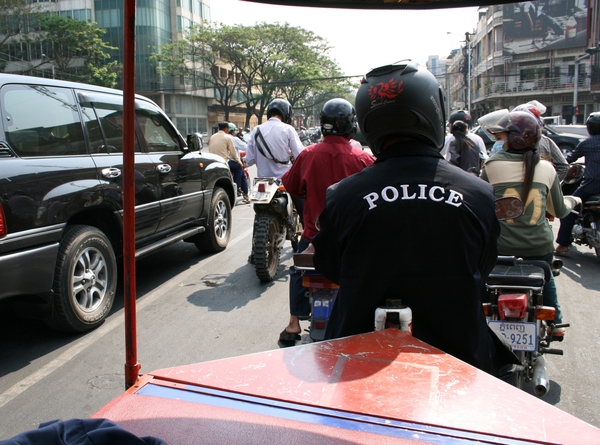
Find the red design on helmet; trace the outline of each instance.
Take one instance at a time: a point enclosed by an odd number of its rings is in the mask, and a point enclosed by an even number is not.
[[[403,90],[402,86],[403,82],[398,83],[393,77],[387,82],[380,82],[375,85],[369,87],[368,92],[369,96],[372,100],[381,99],[379,100],[388,99],[392,99],[398,96]]]

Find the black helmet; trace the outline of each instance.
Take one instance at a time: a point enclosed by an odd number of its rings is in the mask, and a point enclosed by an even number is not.
[[[536,118],[531,113],[524,111],[512,111],[504,118],[499,121],[498,125],[506,129],[508,136],[508,149],[523,150],[535,147],[541,137],[541,128]]]
[[[324,104],[321,114],[320,119],[322,134],[325,135],[354,135],[357,131],[357,126],[356,113],[354,108],[347,100],[337,98],[330,100]]]
[[[589,115],[589,116],[586,121],[586,124],[589,135],[592,136],[600,134],[600,112],[594,112]]]
[[[270,102],[267,108],[267,118],[271,118],[275,114],[282,116],[282,121],[285,123],[291,124],[293,112],[293,110],[290,104],[287,100],[283,99],[275,99]]]
[[[410,61],[404,61],[374,69],[363,77],[356,98],[356,109],[359,126],[374,154],[378,155],[382,150],[384,142],[390,137],[401,136],[419,139],[437,148],[441,148],[445,138],[445,110],[443,90],[431,72]]]
[[[449,118],[449,123],[451,127],[456,121],[460,121],[465,122],[470,128],[472,125],[472,120],[471,116],[468,112],[463,110],[459,110],[451,114]]]

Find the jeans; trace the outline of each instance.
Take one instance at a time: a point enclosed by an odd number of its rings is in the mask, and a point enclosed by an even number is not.
[[[554,322],[557,324],[562,323],[562,314],[560,306],[558,302],[558,297],[554,277],[551,273],[551,277],[549,281],[545,283],[543,290],[543,304],[546,306],[550,306],[555,308],[556,310]],[[546,255],[531,257],[523,257],[524,260],[541,260],[547,262],[552,268],[553,254],[551,253]]]
[[[289,300],[290,310],[290,314],[298,317],[301,319],[305,319],[310,315],[311,309],[309,299],[305,294],[309,290],[302,285],[302,278],[301,271],[297,270],[294,266],[290,266],[290,273]],[[298,245],[297,254],[303,251],[308,247],[309,243],[304,237],[301,237]]]
[[[565,217],[560,220],[560,227],[557,236],[556,242],[560,245],[565,246],[569,246],[571,243],[571,233],[574,225],[578,217],[576,213],[571,212]],[[593,193],[589,193],[579,188],[573,192],[573,196],[577,196],[582,199],[582,203]]]
[[[233,160],[228,160],[228,164],[232,173],[234,181],[236,184],[238,189],[241,189],[243,194],[246,195],[248,194],[248,185],[247,181],[243,181],[243,177],[245,176],[245,172],[239,163]]]

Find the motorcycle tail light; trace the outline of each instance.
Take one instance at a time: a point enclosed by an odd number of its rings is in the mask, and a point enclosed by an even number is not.
[[[323,321],[316,321],[315,324],[314,323],[316,329],[320,329],[320,330],[324,329],[325,325],[325,322]]]
[[[527,313],[527,294],[501,294],[498,299],[498,311],[501,319],[514,318],[522,319],[526,317]]]
[[[257,187],[258,191],[259,192],[263,193],[266,192],[266,183],[262,182],[259,182]]]
[[[336,284],[326,278],[322,276],[308,275],[302,275],[302,286],[309,288],[332,289],[338,289],[339,285]]]
[[[484,303],[482,304],[484,313],[486,317],[491,317],[493,314],[493,307],[491,303]]]
[[[546,306],[536,306],[534,310],[534,318],[540,320],[544,320],[551,321],[555,319],[555,317],[556,309],[552,307]]]
[[[7,231],[6,228],[6,222],[2,207],[0,204],[0,237],[4,237],[5,236]]]

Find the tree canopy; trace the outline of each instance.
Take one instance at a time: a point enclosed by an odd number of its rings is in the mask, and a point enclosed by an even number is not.
[[[111,61],[108,51],[116,49],[105,42],[102,38],[106,31],[98,28],[97,24],[61,16],[53,12],[43,11],[36,5],[24,0],[0,0],[0,4],[6,5],[6,14],[0,17],[0,43],[3,47],[0,69],[6,71],[38,75],[51,70],[54,78],[112,87],[116,85],[117,76],[120,68],[116,61]]]
[[[347,81],[343,80],[339,67],[329,56],[329,47],[326,41],[311,31],[285,24],[259,23],[253,26],[234,25],[234,26],[206,22],[202,25],[195,25],[189,28],[181,40],[161,46],[153,57],[162,73],[187,78],[192,88],[214,88],[216,100],[223,109],[226,121],[233,107],[246,107],[246,126],[252,114],[256,114],[260,122],[268,104],[273,98],[282,97],[288,100],[296,110],[307,109],[314,104],[314,97],[326,91],[333,97],[347,96],[350,91]]]

